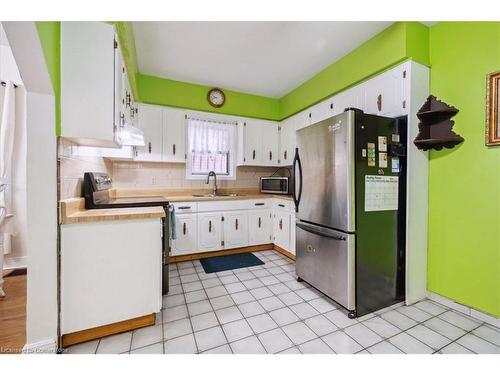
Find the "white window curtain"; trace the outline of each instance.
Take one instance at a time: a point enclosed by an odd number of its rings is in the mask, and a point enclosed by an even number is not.
[[[193,118],[188,118],[188,150],[190,151],[191,165],[191,174],[205,174],[212,171],[218,174],[229,174],[229,159],[231,156],[231,148],[236,126],[233,124]]]

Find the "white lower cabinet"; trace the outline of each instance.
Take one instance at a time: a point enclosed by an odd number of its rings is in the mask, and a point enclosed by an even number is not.
[[[172,255],[177,255],[188,254],[193,253],[193,249],[198,249],[198,219],[197,214],[178,214],[175,219],[176,221],[175,225],[176,229],[176,237],[172,244],[173,245],[171,251]]]
[[[249,239],[248,215],[247,211],[235,211],[231,212],[224,212],[223,215],[224,220],[223,223],[223,234],[224,248],[235,248],[248,246]]]
[[[176,212],[190,212],[176,214],[176,239],[172,241],[171,255],[174,256],[260,245],[273,243],[285,250],[294,253],[295,249],[295,235],[291,226],[294,221],[292,202],[280,199],[272,199],[268,198],[260,200],[244,200],[209,202],[180,202],[174,204]]]
[[[141,220],[124,220],[67,224],[61,225],[61,333],[66,334],[132,319],[160,311],[161,300],[162,225],[160,219],[143,219]]]
[[[196,252],[214,251],[222,249],[222,215],[219,211],[214,213],[198,213],[198,248]]]
[[[271,210],[257,210],[253,211],[248,211],[248,221],[249,243],[250,246],[272,243],[272,217]]]
[[[290,213],[283,210],[275,210],[273,217],[273,222],[274,244],[278,246],[283,249],[288,250],[290,243]]]

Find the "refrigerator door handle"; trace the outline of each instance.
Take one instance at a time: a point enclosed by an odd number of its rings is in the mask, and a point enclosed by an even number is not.
[[[295,150],[295,154],[293,164],[293,170],[295,171],[296,170],[296,166],[298,166],[299,178],[299,183],[298,188],[299,186],[298,196],[296,195],[296,191],[297,183],[296,174],[294,173],[294,187],[293,198],[295,205],[295,211],[298,212],[298,208],[300,201],[302,193],[302,185],[303,181],[302,176],[302,167],[299,155],[299,150],[297,147]]]
[[[325,228],[321,228],[311,225],[303,223],[296,223],[296,226],[305,231],[324,237],[326,237],[338,240],[345,241],[347,240],[346,236],[339,235],[338,232]]]

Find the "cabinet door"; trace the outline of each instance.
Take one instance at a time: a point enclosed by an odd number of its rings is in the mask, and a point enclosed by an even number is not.
[[[280,124],[281,128],[280,135],[280,164],[283,166],[287,166],[292,165],[294,156],[296,140],[295,137],[295,120],[293,117],[284,121]]]
[[[262,121],[260,125],[261,129],[259,138],[261,141],[261,153],[262,157],[261,161],[261,165],[266,166],[277,166],[279,158],[279,123],[272,121]]]
[[[403,115],[403,73],[400,67],[397,68],[384,73],[365,83],[366,112],[372,114],[391,116]]]
[[[141,105],[139,109],[139,128],[144,132],[145,146],[140,146],[136,147],[137,155],[136,159],[140,161],[162,161],[162,137],[163,133],[162,126],[162,108],[160,107],[145,105]]]
[[[233,211],[223,213],[224,221],[223,220],[224,244],[224,248],[226,249],[242,247],[248,246],[248,238],[249,234],[248,225],[248,216],[246,211]]]
[[[272,229],[271,210],[253,210],[248,212],[248,221],[249,245],[254,245],[267,244],[272,242]]]
[[[222,249],[222,226],[221,222],[222,214],[217,212],[215,213],[202,213],[198,214],[198,252],[213,251]]]
[[[115,49],[115,77],[114,100],[114,120],[115,128],[119,130],[124,125],[123,116],[123,101],[122,101],[124,68],[122,59],[120,51],[117,49]],[[115,135],[119,134],[118,131]],[[116,140],[120,143],[119,139]]]
[[[179,162],[183,163],[186,161],[185,155],[186,131],[185,133],[186,116],[185,112],[181,110],[171,108],[163,109],[163,160],[170,162]]]
[[[243,162],[244,165],[261,165],[263,158],[261,146],[262,142],[261,140],[263,136],[262,131],[262,125],[260,121],[256,120],[248,120],[244,122],[244,141],[243,145],[244,149]]]
[[[198,231],[197,226],[198,226],[196,214],[179,214],[175,216],[176,224],[176,238],[173,242],[171,254],[172,256],[178,255],[194,253],[198,251],[198,243],[197,239]]]
[[[290,230],[290,215],[287,211],[275,210],[274,214],[273,223],[274,244],[288,251],[289,250]]]
[[[61,22],[61,135],[71,139],[79,144],[93,146],[116,147],[114,124],[115,120],[114,107],[114,74],[115,66],[114,29],[112,25],[101,22]]]
[[[309,124],[313,124],[319,122],[328,118],[331,117],[332,113],[332,109],[330,108],[330,104],[331,104],[329,100],[325,100],[325,101],[319,103],[308,109],[308,120]]]

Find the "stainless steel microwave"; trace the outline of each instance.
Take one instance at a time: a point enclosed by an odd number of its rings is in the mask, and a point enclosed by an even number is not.
[[[262,193],[281,194],[285,195],[289,194],[289,177],[281,177],[278,176],[274,177],[260,177],[260,192]]]

